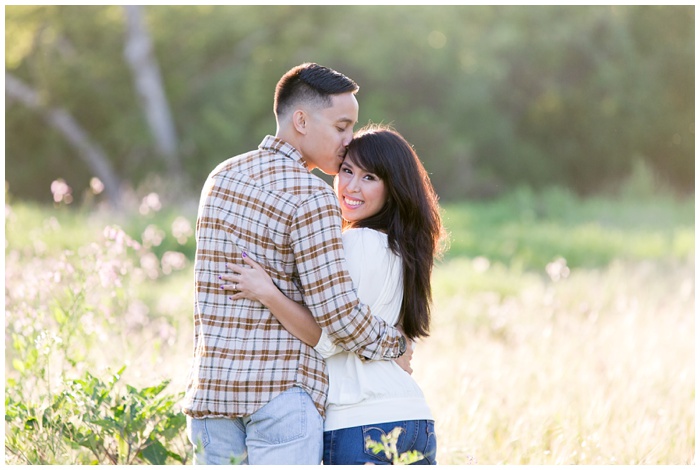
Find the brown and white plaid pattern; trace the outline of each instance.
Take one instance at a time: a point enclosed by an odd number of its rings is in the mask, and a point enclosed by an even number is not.
[[[246,300],[234,301],[229,298],[230,294],[220,289],[220,275],[227,272],[226,263],[242,264],[241,252],[245,252],[265,267],[275,283],[285,295],[308,306],[319,324],[340,346],[367,359],[389,359],[397,356],[399,333],[380,319],[372,316],[367,306],[360,304],[346,268],[341,233],[341,217],[337,198],[328,184],[309,172],[299,152],[287,143],[267,135],[258,149],[224,161],[211,173],[202,191],[196,230],[197,247],[195,263],[194,358],[183,411],[193,417],[238,417],[252,414],[280,393],[296,385],[308,392],[323,417],[329,383],[324,361],[313,349],[291,335],[261,303]]]

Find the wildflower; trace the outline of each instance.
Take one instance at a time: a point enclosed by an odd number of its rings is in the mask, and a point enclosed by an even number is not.
[[[161,230],[158,226],[152,224],[147,226],[142,235],[142,240],[145,247],[159,246],[162,242],[165,237],[165,232]]]
[[[174,270],[178,270],[183,269],[186,265],[186,257],[183,253],[172,251],[168,251],[163,254],[161,261],[162,268],[163,274],[170,274]]]
[[[111,240],[115,242],[116,246],[120,248],[127,247],[133,248],[135,250],[139,250],[142,246],[126,234],[120,227],[116,226],[106,226],[103,230],[103,235],[107,240]],[[117,251],[122,252],[122,249]]]
[[[490,261],[485,257],[481,256],[478,256],[472,260],[472,265],[474,269],[477,273],[481,273],[485,272],[489,269],[490,265]]]
[[[152,253],[147,253],[140,257],[140,263],[141,267],[147,276],[152,279],[156,279],[159,274],[159,261],[156,255]]]
[[[176,328],[172,325],[165,319],[161,319],[161,320],[157,326],[157,333],[159,340],[170,346],[174,345],[176,340]]]
[[[90,187],[92,192],[96,195],[102,193],[104,190],[104,185],[100,179],[96,177],[92,177],[90,181]]]
[[[160,210],[162,206],[159,197],[157,193],[151,193],[143,198],[140,206],[139,211],[142,215],[146,215],[152,212],[156,212]]]
[[[193,230],[189,220],[184,217],[180,216],[173,221],[171,228],[172,234],[177,240],[179,244],[184,245],[189,237],[193,235]]]
[[[546,271],[550,278],[555,282],[566,278],[570,275],[570,270],[565,259],[560,257],[555,260],[551,262],[546,265]]]
[[[55,345],[61,344],[63,342],[61,338],[55,333],[44,330],[36,337],[35,342],[36,347],[39,352],[47,355],[50,354],[53,347]]]
[[[106,288],[113,287],[122,287],[122,286],[119,274],[119,267],[117,261],[107,261],[97,260],[97,271],[102,287]]]
[[[149,307],[143,302],[139,300],[135,300],[130,302],[124,316],[125,323],[128,330],[137,330],[147,325],[149,318],[148,320]]]
[[[69,205],[73,200],[72,195],[72,190],[68,184],[62,179],[56,179],[51,184],[51,191],[53,195],[53,198],[56,203],[64,202]]]

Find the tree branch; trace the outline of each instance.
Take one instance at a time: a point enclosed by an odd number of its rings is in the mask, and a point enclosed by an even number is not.
[[[41,99],[39,93],[11,74],[6,71],[5,76],[5,88],[6,96],[12,100],[16,100],[39,114],[46,122],[63,136],[78,152],[80,158],[103,183],[110,203],[113,207],[118,208],[121,202],[121,181],[112,167],[106,154],[99,145],[91,141],[87,133],[65,109],[47,106]]]
[[[180,167],[178,157],[178,140],[158,64],[154,56],[151,38],[144,24],[141,5],[124,6],[127,27],[125,42],[124,55],[131,70],[143,110],[145,114],[159,153],[164,157],[170,171],[175,174],[179,173]]]

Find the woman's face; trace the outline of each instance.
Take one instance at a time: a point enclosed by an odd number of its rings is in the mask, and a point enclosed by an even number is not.
[[[375,175],[363,170],[354,163],[349,155],[341,165],[340,170],[334,181],[335,191],[339,200],[343,218],[349,222],[354,222],[362,220],[377,214],[387,201],[387,191],[384,181]]]

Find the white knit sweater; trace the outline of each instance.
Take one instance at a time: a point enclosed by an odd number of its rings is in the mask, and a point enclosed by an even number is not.
[[[421,389],[409,374],[403,370],[393,361],[382,360],[366,362],[336,346],[324,331],[315,349],[326,359],[330,382],[324,429],[325,431],[371,424],[408,420],[433,419]],[[373,315],[381,317],[390,325],[394,325],[398,320],[403,294],[401,259],[389,249],[386,234],[371,229],[363,228],[347,230],[342,234],[349,272],[362,302],[369,305]]]

